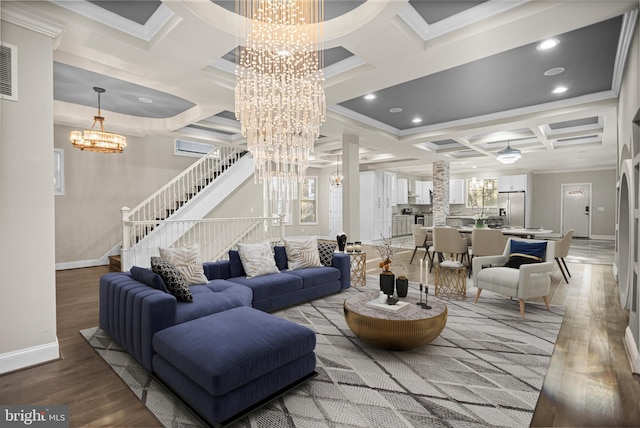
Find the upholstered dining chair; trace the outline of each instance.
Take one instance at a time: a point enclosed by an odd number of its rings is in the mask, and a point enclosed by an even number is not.
[[[557,241],[555,245],[556,247],[555,259],[565,280],[568,285],[569,282],[567,276],[571,277],[571,275],[564,259],[568,254],[572,238],[574,233],[574,229],[569,229],[561,239]]]
[[[503,234],[500,230],[485,228],[473,228],[471,235],[472,236],[471,243],[471,260],[477,256],[490,256],[503,254],[508,237]],[[468,275],[471,277],[471,268]]]
[[[550,310],[548,299],[551,280],[549,274],[553,271],[555,254],[555,242],[551,241],[524,239],[509,238],[506,244],[502,255],[494,256],[475,257],[472,261],[474,285],[478,288],[474,304],[478,302],[482,290],[486,289],[519,300],[521,318],[524,319],[525,300],[537,297],[542,297],[547,309]],[[505,266],[507,262],[511,264],[519,259],[533,257],[529,252],[535,255],[537,251],[539,262],[527,264],[521,264],[518,268]],[[518,256],[523,253],[527,256]]]
[[[431,259],[430,272],[431,272],[433,265],[436,261],[440,262],[445,259],[445,255],[449,255],[457,260],[459,256],[461,262],[464,263],[465,256],[468,263],[469,261],[469,254],[468,239],[464,237],[454,228],[446,226],[435,226],[433,229],[433,246],[428,250],[433,254],[433,258]]]
[[[419,248],[424,248],[425,252],[425,256],[423,259],[429,255],[429,248],[432,244],[432,238],[430,233],[426,230],[425,230],[421,224],[413,224],[412,227],[412,234],[415,248],[411,258],[410,263],[411,264],[414,258],[416,253]],[[429,258],[431,262],[431,257],[429,257]]]

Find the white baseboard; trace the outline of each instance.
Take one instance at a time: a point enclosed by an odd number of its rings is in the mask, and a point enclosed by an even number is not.
[[[609,240],[614,241],[615,239],[615,235],[591,235],[590,239],[599,240]]]
[[[625,347],[631,368],[633,373],[640,373],[640,355],[638,351],[638,348],[632,333],[630,327],[627,327],[625,331],[625,336],[624,341]]]
[[[57,359],[60,357],[59,350],[59,345],[57,339],[55,340],[57,341],[46,344],[23,349],[2,354],[0,354],[0,374],[10,372]]]
[[[115,246],[99,259],[87,260],[76,261],[72,262],[56,263],[55,267],[57,271],[58,270],[63,270],[81,268],[98,266],[109,265],[109,256],[118,255],[121,253],[121,243],[119,243]]]

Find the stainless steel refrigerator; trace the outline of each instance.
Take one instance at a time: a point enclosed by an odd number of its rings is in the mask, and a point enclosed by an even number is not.
[[[498,203],[499,215],[503,220],[503,225],[508,226],[514,226],[525,227],[525,207],[526,193],[523,191],[517,191],[513,192],[498,192]]]

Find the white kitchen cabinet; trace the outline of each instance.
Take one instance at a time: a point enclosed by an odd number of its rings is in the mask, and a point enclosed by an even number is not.
[[[450,180],[449,185],[449,204],[465,204],[465,187],[464,180]]]
[[[392,208],[391,201],[392,185],[391,181],[395,178],[393,174],[379,171],[368,171],[360,173],[360,210],[361,214],[360,237],[362,241],[370,241],[387,237],[392,233]]]
[[[512,176],[502,176],[498,177],[498,192],[519,191],[527,191],[527,175],[514,175]]]
[[[401,178],[396,180],[396,205],[404,204],[408,204],[408,179],[403,179]]]
[[[425,205],[431,204],[430,192],[433,190],[433,181],[416,181],[416,191],[417,197],[415,203]]]
[[[396,206],[397,204],[397,177],[395,173],[385,173],[387,172],[383,173],[389,176],[388,177],[387,179],[390,187],[389,197],[391,206]]]

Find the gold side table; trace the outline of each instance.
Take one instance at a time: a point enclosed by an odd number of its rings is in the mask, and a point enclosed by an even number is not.
[[[454,267],[442,266],[438,264],[435,267],[435,295],[441,298],[445,298],[449,300],[453,298],[457,300],[466,300],[466,280],[467,268],[464,266]]]
[[[352,287],[357,287],[366,286],[366,253],[362,252],[357,253],[348,253],[350,257],[350,266],[351,274],[350,279]]]

